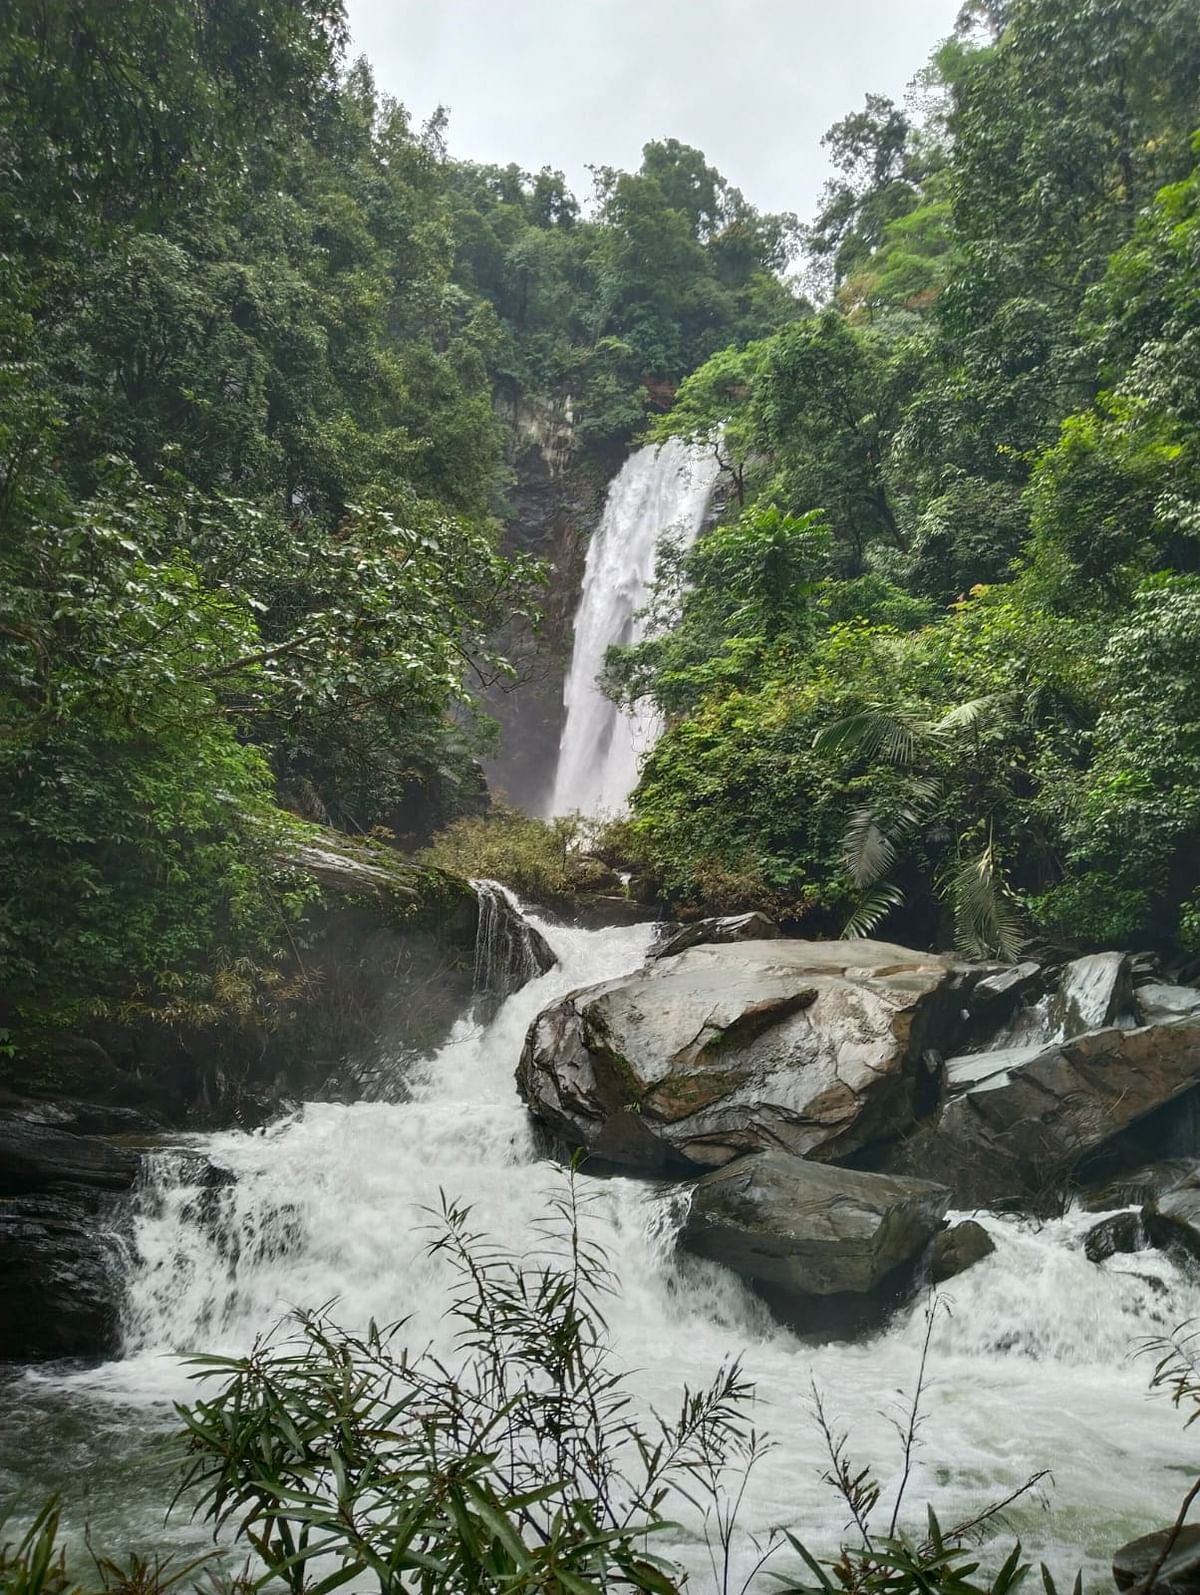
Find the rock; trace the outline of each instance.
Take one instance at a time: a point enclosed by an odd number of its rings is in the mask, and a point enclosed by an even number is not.
[[[1153,1585],[1154,1595],[1200,1595],[1200,1525],[1186,1525],[1180,1531],[1168,1556]],[[1116,1553],[1113,1562],[1113,1576],[1118,1589],[1124,1591],[1140,1585],[1149,1577],[1172,1531],[1164,1529],[1129,1542]]]
[[[704,919],[679,928],[651,951],[651,958],[672,957],[694,946],[704,944],[725,944],[744,941],[777,939],[782,935],[777,924],[763,912],[756,911],[739,915]]]
[[[135,1181],[140,1161],[137,1154],[100,1139],[76,1135],[45,1125],[14,1117],[0,1116],[0,1194],[19,1194],[62,1181],[115,1190],[128,1189]]]
[[[1135,994],[1136,1003],[1143,1023],[1158,1023],[1193,1014],[1200,1013],[1200,988],[1157,982],[1149,982],[1137,987]]]
[[[1139,1214],[1132,1211],[1115,1213],[1102,1220],[1089,1231],[1084,1240],[1084,1251],[1089,1260],[1098,1264],[1118,1253],[1132,1253],[1144,1249],[1147,1240]]]
[[[100,1358],[116,1354],[120,1348],[119,1326],[126,1253],[111,1198],[99,1192],[61,1187],[22,1196],[0,1198],[0,1296],[5,1308],[0,1314],[0,1361],[33,1362],[68,1357]]]
[[[683,1245],[697,1254],[726,1265],[744,1277],[803,1297],[870,1293],[921,1252],[939,1226],[950,1202],[947,1188],[927,1182],[833,1168],[774,1150],[738,1159],[701,1179],[694,1188],[690,1212],[682,1234]]]
[[[1091,1212],[1107,1213],[1114,1209],[1144,1203],[1184,1182],[1200,1171],[1200,1161],[1182,1158],[1141,1165],[1109,1179],[1102,1185],[1080,1192],[1077,1198],[1080,1206]]]
[[[136,1109],[109,1104],[84,1102],[67,1099],[48,1101],[25,1099],[9,1103],[2,1111],[8,1116],[28,1122],[62,1130],[74,1135],[125,1136],[142,1136],[160,1134],[163,1128],[161,1122]]]
[[[472,882],[478,901],[478,923],[476,936],[474,977],[474,1012],[478,1019],[488,1023],[506,998],[554,967],[558,960],[543,936],[525,917],[507,891],[496,881],[479,880]]]
[[[1124,1014],[1131,1013],[1133,1006],[1132,972],[1128,955],[1116,951],[1090,955],[1070,962],[1063,969],[1051,1007],[1051,1021],[1062,1038],[1068,1039],[1112,1025]]]
[[[985,1228],[975,1220],[964,1220],[938,1233],[933,1239],[929,1262],[929,1277],[932,1284],[939,1284],[956,1276],[996,1251],[995,1243]]]
[[[1151,1242],[1159,1247],[1179,1247],[1200,1259],[1200,1178],[1193,1176],[1151,1199],[1142,1209],[1141,1221]]]
[[[808,942],[777,940],[696,946],[623,978],[571,994],[539,1016],[529,1032],[516,1078],[533,1115],[564,1139],[612,1163],[652,1170],[716,1167],[741,1154],[772,1148],[831,1162],[909,1127],[919,1091],[928,1087],[926,1050],[962,1022],[963,992],[980,974],[944,957],[871,941]]]
[[[976,984],[972,991],[972,1007],[982,1017],[995,1007],[1012,1003],[1026,996],[1041,983],[1042,966],[1030,960],[1011,966],[1007,966],[987,975]]]
[[[973,1208],[1011,1199],[1036,1201],[1049,1188],[1068,1179],[1084,1159],[1139,1119],[1192,1088],[1200,1075],[1200,1016],[1166,1025],[1095,1031],[1043,1049],[1032,1058],[986,1076],[951,1099],[889,1162],[897,1172],[919,1173],[932,1168],[953,1186],[956,1204]]]

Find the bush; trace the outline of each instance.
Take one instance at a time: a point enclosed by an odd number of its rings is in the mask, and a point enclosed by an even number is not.
[[[597,890],[611,884],[611,871],[599,854],[611,851],[605,845],[606,829],[579,816],[562,817],[546,822],[496,802],[485,815],[460,818],[438,834],[420,856],[421,861],[469,878],[497,880],[526,897],[544,900]]]

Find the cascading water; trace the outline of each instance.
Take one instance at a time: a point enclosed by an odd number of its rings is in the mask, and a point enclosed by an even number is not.
[[[640,762],[659,735],[662,726],[652,711],[626,714],[601,693],[596,684],[609,647],[642,641],[643,628],[638,616],[648,600],[659,541],[669,533],[685,548],[696,541],[720,470],[713,453],[672,440],[660,447],[646,446],[630,457],[609,488],[603,516],[590,542],[575,627],[572,660],[563,691],[566,713],[549,813],[594,815],[621,812],[637,780]]]
[[[219,1133],[155,1155],[138,1203],[127,1308],[125,1360],[80,1373],[27,1372],[5,1392],[7,1417],[0,1420],[0,1497],[32,1508],[49,1488],[60,1489],[74,1530],[90,1517],[97,1545],[166,1548],[202,1538],[178,1519],[164,1531],[161,1512],[173,1489],[162,1439],[190,1386],[173,1353],[187,1348],[239,1352],[291,1306],[336,1302],[335,1317],[350,1327],[408,1317],[407,1343],[450,1357],[444,1266],[424,1250],[439,1191],[473,1204],[477,1224],[514,1251],[536,1258],[546,1192],[563,1177],[541,1154],[514,1085],[513,1070],[529,1020],[564,991],[625,973],[643,959],[651,934],[646,926],[591,931],[539,925],[560,963],[506,1000],[489,1027],[465,1019],[436,1057],[414,1066],[405,1103],[314,1104],[262,1133]],[[1200,1291],[1166,1255],[1151,1252],[1090,1264],[1080,1244],[1095,1215],[1082,1214],[1044,1225],[983,1215],[998,1251],[947,1287],[952,1311],[936,1321],[922,1439],[908,1497],[916,1526],[929,1500],[945,1524],[967,1518],[1044,1466],[1055,1472],[1048,1512],[1028,1501],[1009,1515],[1030,1556],[1099,1575],[1115,1544],[1170,1518],[1193,1469],[1193,1448],[1167,1403],[1146,1397],[1146,1367],[1127,1358],[1139,1339],[1200,1314]],[[845,1509],[819,1477],[826,1463],[808,1405],[815,1378],[859,1465],[871,1463],[894,1490],[900,1471],[899,1447],[888,1416],[913,1383],[924,1325],[919,1305],[870,1341],[809,1346],[781,1328],[730,1273],[673,1251],[678,1198],[668,1189],[620,1178],[584,1180],[593,1235],[605,1245],[621,1280],[608,1316],[617,1355],[642,1405],[670,1409],[684,1382],[703,1383],[734,1353],[759,1389],[754,1422],[777,1442],[751,1481],[742,1521],[760,1535],[783,1523],[821,1549],[843,1537]],[[673,1550],[692,1566],[695,1591],[713,1588],[706,1557],[688,1526]]]
[[[480,879],[471,881],[478,903],[478,912],[473,979],[475,1016],[488,1020],[492,1019],[501,1003],[528,982],[551,968],[555,961],[553,953],[542,935],[532,926],[507,888],[495,880]]]

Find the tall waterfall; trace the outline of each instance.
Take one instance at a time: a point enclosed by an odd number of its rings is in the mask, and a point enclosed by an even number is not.
[[[697,537],[720,469],[712,453],[673,440],[660,448],[646,446],[630,457],[610,487],[603,515],[588,549],[582,590],[575,622],[572,660],[564,688],[566,714],[549,814],[621,812],[637,780],[640,762],[661,731],[660,721],[652,711],[628,715],[602,695],[596,684],[608,647],[642,641],[643,627],[637,616],[648,600],[659,540],[670,532],[687,548]]]

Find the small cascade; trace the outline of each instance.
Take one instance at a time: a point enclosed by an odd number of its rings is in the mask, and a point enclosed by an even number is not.
[[[471,881],[478,901],[478,922],[475,944],[474,981],[474,1015],[486,1022],[493,1018],[503,1001],[531,981],[554,967],[556,959],[544,937],[525,917],[513,895],[500,883],[488,878]]]
[[[654,712],[625,713],[602,694],[597,685],[608,648],[643,641],[644,627],[640,614],[649,599],[659,541],[671,534],[684,549],[696,541],[720,470],[713,453],[672,440],[660,447],[646,446],[631,456],[610,486],[603,515],[589,545],[582,590],[575,621],[572,661],[564,687],[566,715],[549,812],[551,816],[578,812],[588,815],[621,812],[637,780],[641,761],[662,730]]]

